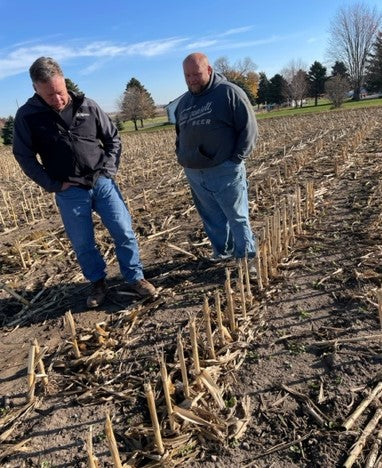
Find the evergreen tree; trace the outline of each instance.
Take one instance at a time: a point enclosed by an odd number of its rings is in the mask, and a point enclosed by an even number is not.
[[[325,86],[325,82],[327,78],[326,73],[326,68],[320,62],[316,61],[311,65],[308,74],[308,78],[310,85],[310,95],[315,98],[315,107],[318,103],[318,96],[324,93]]]
[[[6,145],[11,145],[13,142],[13,138],[14,118],[11,116],[9,116],[6,121],[4,126],[1,131],[1,135],[3,139],[3,143]]]
[[[125,91],[126,89],[126,91],[130,88],[136,87],[137,88],[141,90],[145,89],[144,88],[140,81],[133,77],[132,77],[128,83],[127,83]]]
[[[117,128],[118,131],[122,131],[124,128],[122,120],[121,120],[119,115],[118,114],[115,118],[115,124]]]
[[[71,91],[77,94],[82,94],[82,93],[77,84],[74,83],[71,79],[67,78],[65,78],[65,80],[66,86],[68,91]]]
[[[332,67],[332,69],[331,76],[333,77],[337,75],[338,75],[345,78],[349,76],[348,75],[347,69],[345,65],[342,61],[338,61],[338,59]]]
[[[287,83],[286,82],[282,75],[278,74],[275,74],[269,81],[269,95],[268,93],[269,101],[270,103],[274,103],[278,105],[280,105],[284,100],[284,96],[283,91]]]
[[[143,127],[143,119],[152,118],[155,114],[155,104],[151,95],[139,81],[133,77],[127,84],[122,100],[121,107],[121,115],[124,120],[132,120],[136,130],[138,130],[137,123],[139,120],[141,123],[141,127]]]
[[[374,92],[378,92],[382,91],[382,31],[380,31],[373,46],[373,51],[369,56],[367,65],[365,82],[366,88],[370,91]]]
[[[264,72],[260,72],[259,77],[259,84],[256,102],[257,102],[258,105],[263,104],[265,104],[269,102],[269,90],[270,84],[268,79],[265,73]]]

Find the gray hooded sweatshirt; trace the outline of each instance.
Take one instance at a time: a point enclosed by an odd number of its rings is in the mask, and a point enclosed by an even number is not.
[[[222,75],[213,71],[207,88],[198,94],[194,94],[189,91],[182,97],[175,111],[176,121],[176,152],[178,161],[183,167],[201,169],[216,166],[229,159],[238,163],[248,157],[254,148],[258,134],[257,124],[252,107],[245,92],[238,86],[230,82]]]

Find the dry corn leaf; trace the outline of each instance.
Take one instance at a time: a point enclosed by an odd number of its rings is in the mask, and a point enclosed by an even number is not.
[[[214,381],[211,376],[205,368],[198,376],[197,379],[201,381],[205,386],[221,410],[225,408],[225,404],[223,399],[219,388]]]
[[[239,410],[244,414],[240,419],[238,418],[234,425],[233,429],[231,433],[233,438],[237,439],[241,438],[246,430],[249,423],[251,419],[250,414],[250,398],[247,394],[240,403],[238,403]]]
[[[191,411],[185,409],[174,405],[173,409],[173,413],[186,421],[190,422],[197,425],[206,426],[210,427],[211,423],[201,418]]]
[[[241,354],[241,350],[237,350],[232,353],[230,350],[228,350],[225,356],[219,356],[218,359],[218,363],[221,364],[226,364],[231,361],[235,359]]]
[[[223,335],[225,340],[229,342],[229,343],[233,342],[233,339],[230,333],[227,328],[223,324],[222,329]]]
[[[95,327],[97,332],[104,337],[108,337],[109,336],[109,332],[105,331],[100,325],[101,324],[95,324]]]
[[[88,334],[86,335],[80,335],[79,340],[81,342],[92,340],[94,338],[93,334]]]

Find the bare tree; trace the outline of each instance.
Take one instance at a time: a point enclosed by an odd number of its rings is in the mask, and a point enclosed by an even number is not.
[[[214,63],[214,69],[219,72],[226,76],[233,70],[229,63],[229,59],[225,56],[221,57],[219,57]]]
[[[237,61],[234,65],[230,65],[228,58],[223,56],[217,59],[214,63],[214,69],[218,72],[222,73],[227,79],[242,88],[246,93],[252,105],[256,104],[256,99],[259,81],[259,75],[254,71],[257,67],[251,58],[247,57],[242,60]]]
[[[245,57],[244,59],[236,61],[231,67],[228,57],[224,56],[218,58],[214,63],[214,69],[227,77],[227,75],[231,76],[232,75],[238,76],[245,77],[249,74],[254,72],[256,70],[257,66],[250,57]]]
[[[306,66],[301,60],[297,60],[293,59],[288,64],[281,72],[282,75],[285,80],[283,92],[284,96],[297,106],[298,104],[302,108],[303,99],[308,95],[309,87],[308,77],[306,71]]]
[[[242,60],[239,60],[235,65],[236,70],[243,76],[247,76],[251,73],[253,73],[255,69],[256,70],[257,66],[250,57],[246,57]]]
[[[341,106],[345,99],[349,88],[349,82],[347,78],[338,74],[332,77],[331,77],[326,81],[325,86],[326,95],[333,105],[333,107],[337,108]]]
[[[143,105],[143,95],[142,91],[135,87],[131,87],[131,88],[125,91],[122,103],[121,110],[121,115],[124,120],[132,120],[136,131],[138,130],[137,122],[143,118],[143,113],[142,109]]]
[[[375,7],[372,8],[362,3],[355,3],[345,7],[341,7],[332,21],[329,30],[330,35],[328,53],[333,60],[341,61],[346,65],[353,90],[353,100],[360,100],[360,92],[363,80],[367,58],[371,50],[381,19],[381,15]]]

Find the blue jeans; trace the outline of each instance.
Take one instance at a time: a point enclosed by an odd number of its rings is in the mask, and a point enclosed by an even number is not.
[[[250,225],[248,207],[248,194],[244,161],[238,164],[228,160],[217,166],[204,169],[196,169],[184,168],[188,180],[190,185],[193,199],[198,212],[201,217],[207,234],[212,245],[214,256],[232,255],[236,258],[254,257],[256,248],[253,234]]]
[[[63,191],[56,193],[56,201],[59,208],[66,232],[70,240],[85,278],[92,282],[106,277],[106,265],[95,243],[94,228],[92,217],[93,210],[99,214],[103,223],[107,228],[115,243],[115,250],[121,272],[127,282],[134,282],[144,277],[140,260],[138,245],[132,227],[131,217],[117,186],[112,180],[101,175],[92,189],[85,189],[73,186]]]

